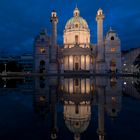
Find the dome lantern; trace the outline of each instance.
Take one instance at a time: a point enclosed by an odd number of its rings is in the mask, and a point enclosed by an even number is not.
[[[73,13],[75,15],[67,21],[65,28],[65,30],[68,30],[73,29],[71,30],[75,29],[82,30],[84,29],[88,31],[89,32],[88,24],[87,23],[85,19],[84,19],[80,16],[80,12],[78,8],[76,7]]]
[[[76,7],[73,13],[74,13],[74,16],[77,16],[75,17],[80,16],[80,12],[78,8]]]

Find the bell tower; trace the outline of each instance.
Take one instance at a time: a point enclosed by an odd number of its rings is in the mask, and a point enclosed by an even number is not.
[[[102,8],[101,10],[100,8],[97,12],[96,18],[97,26],[97,60],[96,58],[97,64],[96,71],[99,72],[103,72],[104,70],[104,63],[105,65],[104,60],[105,62],[104,58],[105,60],[104,55],[104,47],[103,32],[103,26],[104,16]]]
[[[105,54],[106,68],[108,71],[118,73],[116,72],[121,72],[121,68],[122,64],[121,59],[121,41],[118,35],[115,30],[113,30],[110,26],[110,29],[107,34],[105,40]]]
[[[49,71],[49,63],[50,59],[49,61],[50,53],[49,54],[50,49],[49,51],[50,47],[49,49],[50,43],[50,38],[47,34],[46,29],[42,29],[38,35],[35,39],[34,44],[34,72],[37,73],[43,73],[41,74],[45,73],[44,74]]]
[[[103,35],[103,25],[104,15],[102,9],[99,9],[97,12],[96,18],[97,24],[97,38],[98,52],[98,58],[97,56],[98,61],[104,60],[104,50]]]
[[[52,11],[50,21],[52,24],[52,33],[51,40],[51,44],[50,48],[51,46],[50,51],[50,67],[49,65],[50,69],[50,73],[57,73],[58,71],[58,64],[57,57],[58,53],[57,38],[57,27],[58,19],[56,11]]]
[[[57,44],[57,27],[58,19],[56,11],[53,10],[51,14],[51,19],[50,20],[52,24],[52,47],[55,47]]]

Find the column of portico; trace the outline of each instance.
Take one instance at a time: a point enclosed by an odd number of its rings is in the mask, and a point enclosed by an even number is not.
[[[86,55],[84,55],[84,70],[86,70]]]
[[[69,86],[70,81],[69,80],[71,79],[68,79],[68,94],[70,94],[69,89],[69,88],[70,84]]]
[[[80,58],[80,71],[81,69],[81,55],[79,56]]]
[[[73,71],[74,69],[74,54],[73,56]]]
[[[86,95],[86,79],[84,80],[85,84],[85,89],[84,90]]]
[[[85,59],[86,65],[85,63],[86,67],[87,69],[87,54],[85,58],[86,60]]]
[[[69,55],[68,58],[68,70],[70,70],[69,61]]]
[[[90,56],[90,73],[93,73],[93,67],[92,56]]]
[[[75,90],[74,89],[74,77],[73,80],[73,94]]]
[[[81,77],[80,79],[80,95],[81,93]]]
[[[63,58],[63,72],[65,69],[65,55]]]

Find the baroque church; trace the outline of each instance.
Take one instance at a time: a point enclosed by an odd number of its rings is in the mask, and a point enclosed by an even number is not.
[[[51,14],[50,23],[51,21],[52,27],[52,35],[50,36],[46,33],[45,29],[41,31],[37,37],[35,38],[34,47],[34,71],[37,73],[61,73],[61,74],[73,72],[77,72],[96,73],[119,72],[121,72],[121,43],[119,38],[116,32],[110,28],[105,37],[104,38],[103,29],[103,25],[104,19],[105,17],[102,9],[98,9],[96,17],[97,27],[97,44],[92,44],[90,40],[90,30],[86,21],[83,17],[80,16],[80,12],[77,6],[74,10],[73,15],[67,22],[64,29],[63,38],[63,45],[58,45],[57,42],[57,29],[58,19],[57,14],[54,10]]]

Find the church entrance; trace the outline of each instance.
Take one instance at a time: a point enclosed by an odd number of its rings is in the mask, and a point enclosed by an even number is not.
[[[110,63],[110,68],[111,72],[116,72],[116,61],[114,60],[113,59]]]
[[[75,63],[75,70],[78,71],[79,69],[79,64],[77,63]]]

